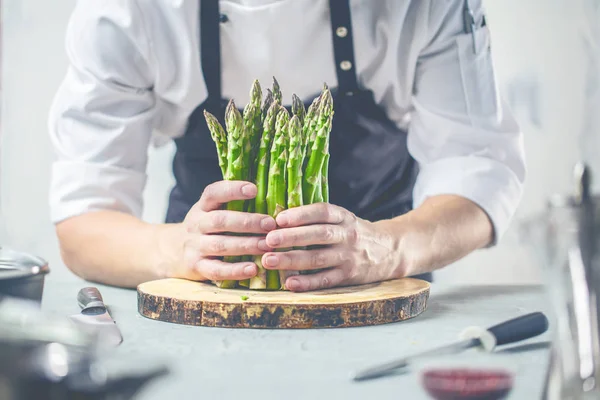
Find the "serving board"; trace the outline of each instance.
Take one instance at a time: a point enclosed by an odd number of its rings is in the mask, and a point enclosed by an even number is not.
[[[405,320],[421,314],[426,308],[431,284],[420,279],[405,278],[385,282],[302,293],[295,293],[284,291],[260,291],[241,289],[221,289],[211,284],[178,279],[167,279],[148,282],[138,286],[138,310],[141,315],[156,320],[188,325],[235,328],[326,328],[377,325]]]

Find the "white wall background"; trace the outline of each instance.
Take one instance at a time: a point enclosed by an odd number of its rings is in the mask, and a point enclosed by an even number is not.
[[[529,255],[516,234],[517,222],[541,207],[545,198],[552,193],[570,190],[572,165],[583,154],[600,172],[600,158],[596,156],[600,143],[596,114],[600,111],[596,79],[598,51],[583,39],[594,38],[599,25],[598,0],[484,0],[493,36],[493,50],[501,87],[512,105],[525,133],[529,170],[526,192],[513,227],[497,248],[476,253],[438,273],[440,279],[463,282],[488,283],[530,283],[539,280],[538,267]],[[48,259],[55,274],[66,274],[59,260],[53,229],[49,221],[47,195],[52,155],[46,131],[47,110],[57,87],[65,72],[64,35],[66,23],[75,0],[3,0],[2,132],[1,141],[1,202],[0,237],[1,243],[38,254]],[[145,195],[146,202],[145,219],[157,222],[162,220],[169,190],[173,182],[170,169],[173,146],[168,146],[159,150],[150,149],[149,180]]]

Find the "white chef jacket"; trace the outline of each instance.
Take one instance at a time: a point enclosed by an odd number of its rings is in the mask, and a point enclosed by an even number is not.
[[[190,113],[208,97],[199,60],[199,0],[78,0],[67,28],[66,46],[69,62],[68,71],[54,99],[49,116],[49,132],[56,157],[53,163],[50,193],[51,219],[56,222],[94,210],[115,210],[141,216],[148,147],[183,134]],[[372,91],[376,102],[399,127],[408,130],[408,149],[421,167],[413,194],[415,208],[431,195],[456,194],[474,201],[491,217],[497,241],[506,230],[520,200],[526,175],[522,133],[507,107],[500,98],[491,56],[489,27],[480,27],[483,14],[481,0],[469,0],[477,22],[474,52],[472,35],[463,31],[463,0],[350,0],[358,86]],[[220,24],[223,95],[242,105],[249,101],[249,90],[254,79],[269,87],[273,75],[280,81],[286,104],[290,104],[292,92],[307,101],[326,83],[333,88],[337,87],[328,0],[222,0],[219,7],[228,20]]]

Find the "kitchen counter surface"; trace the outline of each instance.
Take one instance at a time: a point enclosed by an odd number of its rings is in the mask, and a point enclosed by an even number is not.
[[[434,359],[413,367],[404,374],[356,384],[349,379],[350,373],[356,369],[454,341],[465,327],[475,325],[488,327],[509,318],[533,311],[549,311],[547,298],[542,288],[537,286],[451,286],[433,283],[427,311],[414,319],[398,323],[371,327],[318,330],[239,330],[185,326],[146,319],[138,314],[136,291],[97,285],[123,334],[125,340],[109,357],[117,368],[129,365],[145,366],[149,363],[165,363],[171,370],[170,374],[149,384],[135,398],[141,400],[178,399],[234,399],[238,400],[303,399],[429,399],[420,382],[420,371],[429,365],[476,365],[506,368],[515,373],[515,386],[508,399],[540,399],[548,360],[550,333],[507,348],[499,348],[495,354],[484,354],[473,350],[454,356]],[[90,285],[70,274],[63,265],[55,263],[47,279],[43,302],[43,310],[62,316],[77,313],[76,294],[81,287]]]

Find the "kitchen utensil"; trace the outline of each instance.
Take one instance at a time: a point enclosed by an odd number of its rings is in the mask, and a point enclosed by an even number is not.
[[[457,353],[472,348],[481,348],[489,352],[493,351],[496,346],[509,344],[528,339],[539,335],[545,332],[548,328],[548,321],[545,315],[540,312],[535,312],[503,322],[487,329],[488,330],[477,327],[466,328],[461,335],[461,341],[397,360],[360,371],[352,378],[356,381],[368,380],[386,375],[398,369],[408,366],[411,362],[421,358]]]
[[[35,302],[6,297],[0,303],[0,400],[28,400],[33,399],[56,400],[123,400],[132,398],[143,386],[169,371],[162,365],[153,365],[143,360],[127,359],[126,365],[120,368],[125,373],[115,374],[114,363],[118,360],[97,346],[96,335],[85,331],[67,318],[62,318],[42,312]]]
[[[0,247],[0,298],[4,296],[8,296],[32,300],[40,303],[42,298],[45,276],[50,271],[46,261],[36,256],[4,247]]]
[[[437,400],[498,400],[506,398],[513,386],[513,377],[511,373],[498,369],[453,368],[437,368],[426,370],[422,375],[422,383],[428,394]]]
[[[600,243],[600,197],[591,193],[591,172],[586,165],[580,163],[575,166],[575,189],[572,195],[555,195],[549,200],[545,211],[521,224],[523,237],[529,244],[540,263],[547,282],[548,296],[551,302],[556,326],[549,367],[546,378],[544,399],[576,400],[600,398],[600,262],[598,251]]]
[[[120,330],[108,312],[107,308],[104,304],[103,299],[98,289],[94,287],[85,287],[78,292],[77,299],[78,303],[81,308],[81,313],[70,316],[70,318],[80,325],[82,329],[97,333],[98,340],[102,343],[111,346],[118,346],[123,340]]]
[[[166,279],[144,283],[138,286],[138,309],[140,314],[149,318],[182,324],[236,328],[325,328],[374,325],[404,320],[417,316],[425,310],[429,294],[430,283],[422,280],[408,278],[373,284],[339,288],[302,293],[295,293],[284,291],[257,291],[237,289],[222,289],[210,284],[178,279]]]

